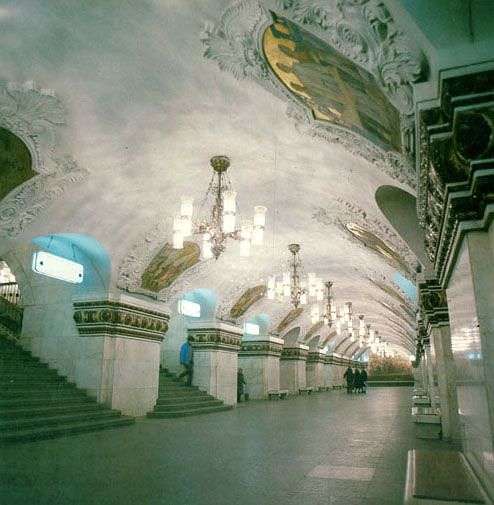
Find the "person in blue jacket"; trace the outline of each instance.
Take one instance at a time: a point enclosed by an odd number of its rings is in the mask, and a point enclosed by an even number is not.
[[[192,346],[188,340],[183,343],[180,349],[180,363],[184,369],[178,377],[181,378],[187,376],[186,386],[192,386],[193,368],[193,353]]]

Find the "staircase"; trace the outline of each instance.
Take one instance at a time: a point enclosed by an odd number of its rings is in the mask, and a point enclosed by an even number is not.
[[[0,444],[24,441],[32,441],[129,425],[134,423],[134,419],[122,416],[119,411],[111,410],[99,404],[44,364],[13,343],[4,339],[0,339]]]
[[[176,377],[165,370],[160,370],[159,387],[159,395],[153,411],[147,414],[148,417],[157,418],[170,418],[190,416],[228,410],[233,407],[224,405],[222,401],[218,400],[195,387],[187,387]]]

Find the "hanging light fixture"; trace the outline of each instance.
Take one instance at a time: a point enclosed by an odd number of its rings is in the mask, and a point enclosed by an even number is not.
[[[218,259],[221,254],[226,248],[226,243],[229,238],[240,241],[240,256],[245,257],[250,255],[251,245],[262,245],[264,236],[267,209],[263,206],[255,206],[253,222],[245,221],[239,229],[236,225],[237,213],[236,199],[237,194],[233,189],[226,172],[230,165],[230,159],[226,156],[214,156],[210,161],[213,170],[213,174],[201,208],[202,209],[209,200],[212,205],[210,215],[200,217],[194,222],[193,215],[193,199],[189,197],[182,197],[179,214],[175,216],[173,223],[173,236],[172,245],[174,249],[183,249],[184,239],[192,235],[202,235],[201,258],[205,260],[212,258]]]
[[[300,248],[300,244],[290,244],[288,248],[291,254],[289,265],[289,270],[283,272],[281,280],[277,280],[276,276],[270,276],[267,285],[267,297],[272,300],[276,298],[282,301],[288,299],[296,309],[299,305],[306,305],[310,298],[315,298],[317,302],[324,300],[324,283],[312,272],[307,275],[307,280],[302,280],[302,263],[299,256]],[[311,321],[315,318],[316,309],[311,310]],[[319,315],[319,307],[317,307],[317,312]]]

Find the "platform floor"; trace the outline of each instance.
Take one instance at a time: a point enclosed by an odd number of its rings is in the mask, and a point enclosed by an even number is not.
[[[407,452],[410,447],[448,449],[444,442],[415,439],[410,407],[411,388],[371,388],[367,395],[347,395],[344,391],[320,393],[281,401],[247,402],[233,410],[191,418],[154,420],[142,418],[134,426],[103,432],[0,448],[0,503],[7,505],[70,505],[74,504],[109,505],[321,505],[401,505],[404,486]]]

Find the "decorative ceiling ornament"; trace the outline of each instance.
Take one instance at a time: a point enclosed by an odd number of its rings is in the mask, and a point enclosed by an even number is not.
[[[279,323],[276,328],[277,333],[281,333],[285,330],[296,320],[301,316],[304,311],[304,307],[299,307],[293,309],[285,315],[285,317]]]
[[[200,254],[200,247],[194,242],[185,242],[182,250],[174,250],[168,242],[154,257],[146,268],[141,277],[141,288],[152,291],[157,293],[168,287],[185,271],[199,262]]]
[[[159,220],[159,222],[140,235],[129,251],[120,262],[118,269],[117,287],[126,291],[133,293],[139,293],[152,298],[167,302],[174,299],[191,288],[193,278],[199,274],[210,270],[210,266],[209,262],[200,262],[195,264],[186,270],[173,280],[171,284],[158,292],[154,292],[148,289],[142,288],[142,278],[147,268],[162,248],[169,230],[167,225],[163,220]]]
[[[254,80],[272,93],[288,102],[289,115],[295,119],[301,131],[328,141],[341,143],[345,148],[373,163],[392,177],[414,188],[416,184],[414,168],[406,157],[413,154],[413,122],[408,117],[412,112],[412,93],[411,84],[425,76],[427,65],[417,45],[400,30],[382,1],[374,0],[356,1],[350,0],[265,0],[262,4],[257,0],[238,0],[225,10],[217,24],[207,24],[201,36],[205,49],[204,56],[216,62],[221,69],[231,72],[236,78]],[[265,30],[274,23],[272,13],[298,24],[313,36],[335,48],[348,59],[372,74],[401,115],[402,153],[387,150],[338,125],[316,120],[310,111],[272,72],[263,54],[262,41]]]
[[[236,227],[237,210],[236,205],[236,193],[227,174],[230,163],[228,156],[214,156],[210,161],[214,172],[204,199],[201,205],[198,218],[193,220],[193,199],[189,197],[182,197],[180,210],[179,214],[175,216],[173,224],[173,248],[181,250],[184,246],[184,239],[192,235],[198,235],[202,236],[201,257],[204,261],[213,257],[217,260],[225,250],[227,239],[240,240],[240,256],[246,257],[250,255],[251,245],[262,245],[265,227],[266,206],[256,206],[254,210],[254,217],[253,222],[247,221],[243,222],[240,228]],[[205,208],[207,204],[211,205],[210,214],[205,214],[210,210]]]
[[[313,214],[313,219],[324,225],[335,225],[347,236],[367,250],[371,250],[378,255],[391,266],[401,271],[403,275],[411,281],[415,281],[417,260],[415,255],[404,241],[394,231],[390,226],[380,219],[369,215],[366,211],[356,204],[344,200],[338,196],[325,208],[316,208]]]
[[[231,318],[236,319],[242,316],[246,313],[248,309],[264,297],[267,291],[266,285],[257,285],[257,286],[247,289],[237,300],[231,309],[229,313]]]
[[[60,148],[58,131],[65,123],[65,109],[53,90],[38,88],[32,80],[22,84],[0,81],[0,126],[17,136],[29,150],[32,162],[32,170],[37,174],[11,191],[0,203],[0,237],[14,238],[24,231],[28,225],[72,184],[81,180],[87,176],[88,172],[79,166],[71,156],[66,154],[56,155]]]
[[[281,280],[277,281],[276,275],[269,276],[267,286],[267,299],[272,300],[284,301],[288,299],[295,309],[300,305],[307,305],[310,299],[314,297],[316,301],[322,301],[324,294],[324,286],[322,280],[316,277],[315,273],[310,272],[307,276],[307,280],[302,279],[303,275],[302,263],[299,255],[300,249],[300,244],[293,243],[288,246],[291,256],[288,264],[289,270],[283,272]]]

